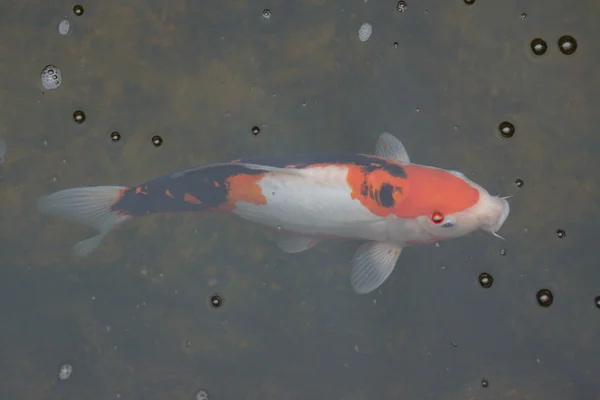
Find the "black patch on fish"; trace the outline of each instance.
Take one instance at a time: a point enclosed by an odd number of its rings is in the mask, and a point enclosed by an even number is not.
[[[227,179],[240,174],[255,175],[264,173],[264,171],[249,169],[242,165],[230,164],[208,164],[203,166],[191,168],[152,179],[127,191],[120,201],[113,206],[113,210],[122,211],[135,217],[161,212],[205,211],[216,208],[228,202],[228,189],[226,183]],[[185,194],[190,195],[201,201],[201,204],[194,204],[185,201]],[[141,189],[141,193],[135,193],[137,188]]]
[[[395,205],[395,201],[393,197],[394,188],[392,185],[388,184],[383,184],[380,189],[379,192],[379,204],[380,204],[384,207],[389,208],[394,206]]]
[[[369,195],[369,186],[366,181],[366,178],[365,180],[361,185],[361,195],[367,197],[365,196]]]

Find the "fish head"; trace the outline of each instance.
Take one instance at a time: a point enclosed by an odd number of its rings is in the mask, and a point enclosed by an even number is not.
[[[497,233],[503,225],[509,215],[510,207],[506,199],[491,195],[482,187],[469,179],[463,174],[459,172],[415,165],[407,167],[407,176],[410,182],[410,189],[408,195],[402,205],[412,210],[418,225],[431,240],[442,240],[460,237],[477,230],[482,230],[501,238]]]

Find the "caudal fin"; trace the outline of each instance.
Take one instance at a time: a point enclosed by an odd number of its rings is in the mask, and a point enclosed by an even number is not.
[[[113,206],[122,198],[123,194],[128,188],[119,186],[100,186],[96,187],[85,187],[66,189],[41,197],[38,201],[38,209],[43,213],[61,218],[72,222],[86,225],[94,228],[99,231],[98,235],[77,243],[73,247],[74,252],[80,256],[85,256],[95,249],[101,242],[104,236],[115,226],[132,217],[122,210],[114,209]]]

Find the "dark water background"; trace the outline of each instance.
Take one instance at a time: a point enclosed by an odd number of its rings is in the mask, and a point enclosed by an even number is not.
[[[599,179],[599,7],[597,2],[517,1],[407,0],[407,10],[398,14],[395,1],[255,0],[191,1],[98,1],[83,3],[84,15],[74,16],[70,1],[4,1],[0,6],[0,137],[8,142],[8,152],[0,170],[0,399],[194,399],[197,388],[207,389],[210,399],[600,399],[600,311],[594,301],[600,293],[600,266],[598,261]],[[282,254],[271,241],[273,234],[256,225],[225,216],[158,215],[130,222],[108,235],[99,248],[87,258],[74,257],[71,245],[91,235],[87,228],[40,215],[34,206],[37,197],[63,188],[91,185],[134,185],[154,176],[194,165],[251,155],[333,151],[372,152],[377,134],[389,130],[403,141],[413,162],[461,171],[494,194],[511,195],[512,213],[501,231],[505,242],[482,233],[440,244],[406,249],[382,290],[366,296],[354,295],[349,283],[350,262],[356,243],[326,243],[299,255]],[[58,90],[42,92],[39,73],[49,63],[62,70],[63,82]],[[575,37],[578,47],[573,55],[562,55],[556,41],[565,34]],[[538,306],[536,291],[549,288],[555,301],[547,308]],[[537,58],[529,47],[534,37],[546,40],[548,51]],[[505,140],[497,131],[502,120],[515,124],[515,136]],[[370,40],[361,43],[356,32],[364,21],[374,26]],[[56,26],[66,16],[72,23],[72,34],[61,37]],[[483,290],[477,279],[482,271],[493,275],[493,287]],[[212,309],[208,299],[217,292],[225,298],[222,308]],[[57,379],[61,364],[73,365],[69,380]],[[87,114],[84,124],[74,124],[71,114],[79,108]],[[122,140],[113,144],[109,133],[119,130]],[[155,134],[164,140],[159,148],[150,141]],[[265,7],[272,12],[269,21],[261,17]],[[261,128],[259,136],[251,135],[253,125]]]

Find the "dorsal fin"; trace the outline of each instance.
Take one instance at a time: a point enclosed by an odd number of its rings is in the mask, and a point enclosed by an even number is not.
[[[405,148],[399,139],[387,132],[383,132],[385,133],[380,134],[377,140],[375,150],[375,155],[385,158],[404,163],[410,163],[410,159]]]

